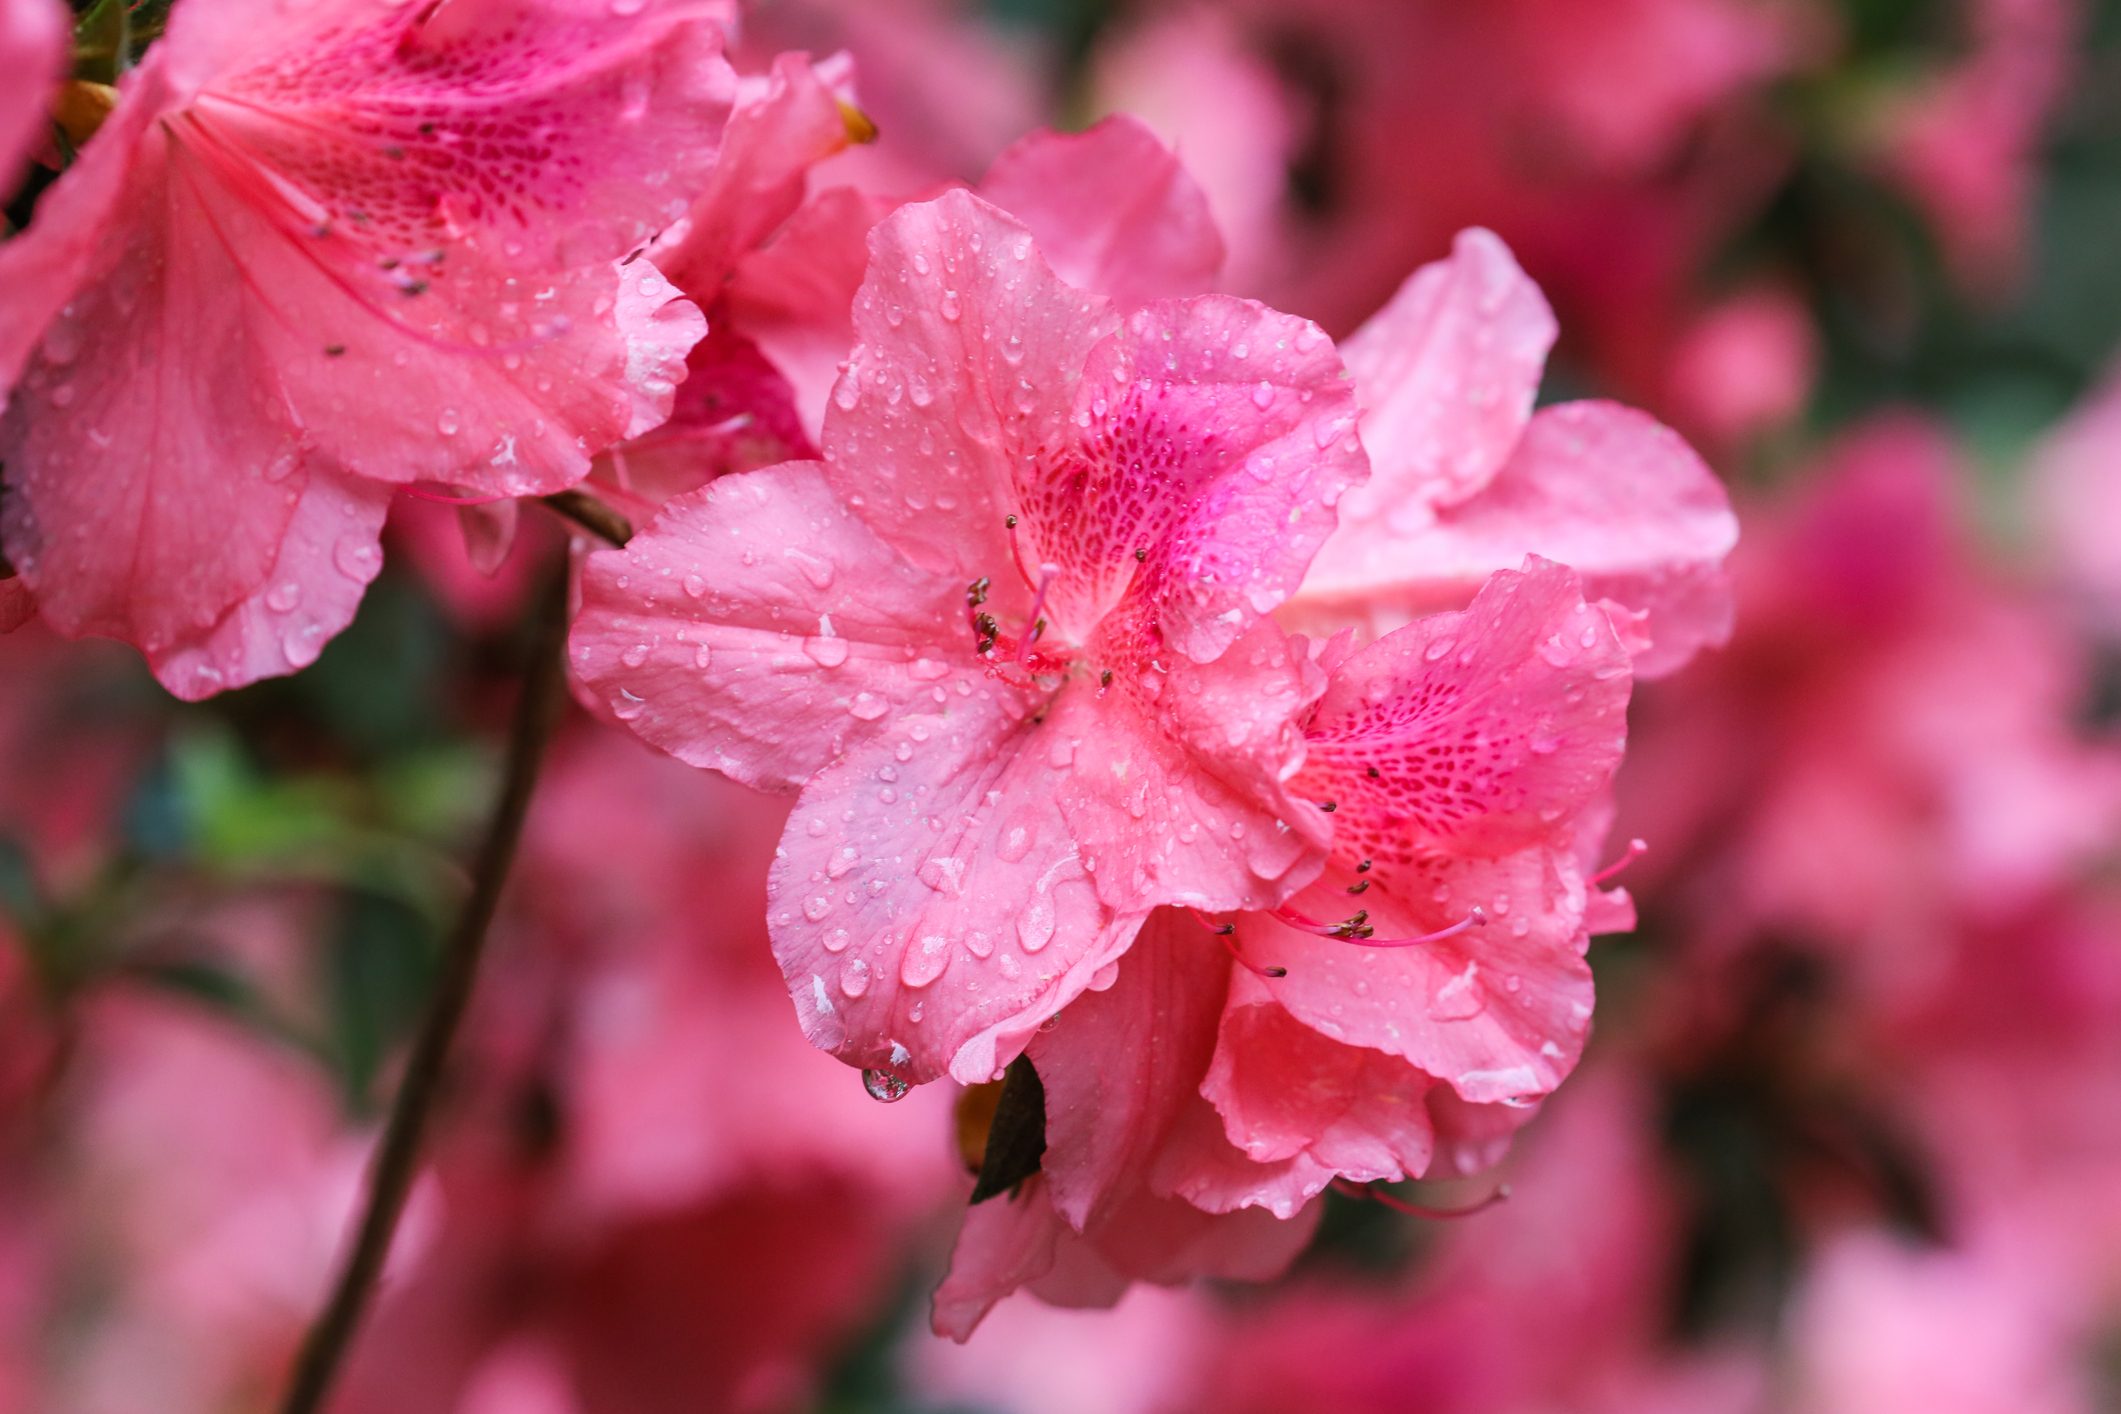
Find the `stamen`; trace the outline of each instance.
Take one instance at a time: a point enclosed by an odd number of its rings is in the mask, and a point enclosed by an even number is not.
[[[418,499],[446,505],[463,506],[486,505],[508,497],[497,495],[456,495],[426,489],[415,482],[400,487],[405,493]]]
[[[1031,646],[1044,630],[1045,622],[1040,616],[1047,595],[1059,572],[1059,566],[1051,563],[1041,564],[1040,572],[1028,618],[1032,626],[1022,635],[1019,642],[1016,660],[1019,666],[1027,665]]]
[[[1290,927],[1322,937],[1366,947],[1389,948],[1420,946],[1442,941],[1487,923],[1487,916],[1484,910],[1476,906],[1458,923],[1422,935],[1403,938],[1376,938],[1366,910],[1359,910],[1348,919],[1328,926],[1285,907],[1273,911],[1273,916]]]
[[[1507,1184],[1500,1185],[1485,1197],[1465,1207],[1450,1209],[1417,1204],[1397,1197],[1373,1185],[1359,1185],[1345,1179],[1335,1179],[1332,1185],[1335,1191],[1350,1197],[1368,1199],[1401,1213],[1432,1220],[1468,1218],[1508,1200],[1512,1192]]]
[[[1234,923],[1227,920],[1216,922],[1198,908],[1186,909],[1200,925],[1217,935],[1226,951],[1233,960],[1258,976],[1271,980],[1287,977],[1287,968],[1258,964],[1245,957],[1237,948],[1234,937],[1236,929]]]
[[[1617,876],[1648,851],[1647,842],[1638,837],[1630,840],[1620,858],[1590,877],[1586,882],[1588,886],[1597,887]]]

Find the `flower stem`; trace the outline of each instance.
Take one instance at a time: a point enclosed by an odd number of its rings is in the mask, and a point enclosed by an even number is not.
[[[375,1154],[356,1236],[327,1302],[312,1325],[298,1355],[280,1414],[311,1414],[320,1409],[345,1358],[380,1275],[420,1159],[420,1149],[455,1036],[473,990],[481,954],[519,844],[546,745],[565,705],[563,657],[567,625],[567,582],[564,567],[540,593],[534,613],[531,655],[510,729],[501,788],[476,859],[470,893],[447,940],[436,982]]]

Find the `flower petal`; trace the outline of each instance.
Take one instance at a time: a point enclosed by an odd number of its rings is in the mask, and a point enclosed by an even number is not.
[[[1068,773],[1057,785],[1058,801],[1103,897],[1116,908],[1142,910],[1161,903],[1213,909],[1274,907],[1305,882],[1320,864],[1329,835],[1318,811],[1294,797],[1286,784],[1305,748],[1297,723],[1324,686],[1323,676],[1305,659],[1302,643],[1265,620],[1214,663],[1198,664],[1173,654],[1168,664],[1152,664],[1147,677],[1117,677],[1114,686],[1095,694],[1100,711],[1052,723]]]
[[[1499,852],[1550,839],[1608,786],[1624,752],[1630,680],[1628,656],[1605,613],[1584,603],[1573,571],[1532,557],[1523,570],[1493,574],[1464,612],[1430,615],[1377,640],[1339,665],[1306,732],[1306,760],[1295,789],[1335,806],[1335,854],[1348,865],[1367,858],[1383,865],[1441,848]]]
[[[1356,436],[1353,397],[1332,344],[1314,325],[1251,301],[1209,296],[1145,306],[1091,353],[1083,369],[1065,439],[1014,465],[1027,562],[1059,568],[1048,602],[1057,623],[1083,633],[1132,593],[1151,608],[1163,642],[1195,661],[1211,661],[1296,590],[1313,555],[1333,530],[1335,502],[1368,471]]]
[[[149,657],[157,678],[176,696],[190,701],[309,666],[331,639],[351,622],[367,586],[381,567],[380,535],[392,494],[390,487],[319,471],[305,482],[271,569],[259,587],[237,603],[210,631]]]
[[[840,99],[805,54],[788,53],[777,56],[768,75],[747,82],[732,114],[707,185],[680,223],[664,233],[650,249],[651,257],[673,283],[704,304],[714,301],[741,259],[800,207],[809,168],[847,146],[850,138]]]
[[[931,1318],[935,1333],[960,1341],[967,1339],[988,1310],[1012,1291],[1027,1285],[1047,1303],[1067,1307],[1110,1307],[1135,1279],[1173,1286],[1197,1278],[1259,1282],[1283,1273],[1315,1233],[1320,1210],[1317,1206],[1286,1222],[1259,1210],[1213,1215],[1183,1202],[1139,1193],[1090,1235],[1072,1233],[1054,1211],[1043,1180],[1034,1178],[1015,1199],[991,1201],[969,1208],[953,1252],[951,1271],[935,1294]]]
[[[1220,1113],[1229,1142],[1257,1164],[1307,1155],[1325,1172],[1359,1182],[1421,1176],[1428,1166],[1434,1138],[1425,1100],[1435,1081],[1397,1056],[1332,1040],[1295,1019],[1273,999],[1271,982],[1246,974],[1240,981],[1221,1020],[1215,1056],[1201,1091]]]
[[[1026,229],[993,207],[960,190],[901,208],[870,232],[870,267],[853,307],[857,343],[833,392],[822,441],[832,484],[886,540],[922,568],[968,582],[1012,563],[1001,498],[1019,464],[1029,455],[1067,443],[1076,377],[1090,349],[1116,325],[1108,302],[1072,289],[1049,270]]]
[[[1236,943],[1253,964],[1285,967],[1288,975],[1268,983],[1272,994],[1292,1015],[1329,1038],[1403,1057],[1473,1101],[1519,1101],[1551,1091],[1572,1069],[1588,1027],[1594,993],[1585,953],[1585,886],[1564,851],[1534,849],[1498,859],[1429,858],[1358,876],[1338,865],[1290,905],[1301,916],[1332,923],[1352,914],[1351,881],[1374,879],[1358,898],[1378,939],[1418,936],[1463,922],[1478,907],[1488,922],[1449,938],[1414,946],[1378,949],[1300,931],[1269,916],[1240,919]]]
[[[1052,268],[1069,284],[1107,296],[1123,308],[1201,293],[1210,288],[1224,260],[1224,246],[1204,194],[1172,151],[1135,117],[1115,114],[1082,133],[1036,132],[1002,152],[979,185],[979,194],[1028,226]]]
[[[1481,490],[1502,466],[1531,414],[1546,356],[1556,337],[1556,322],[1543,296],[1496,235],[1475,227],[1459,234],[1450,257],[1415,270],[1390,301],[1343,344],[1342,351],[1363,403],[1362,435],[1374,465],[1370,486],[1349,497],[1330,570],[1352,574],[1364,572],[1363,561],[1390,557],[1393,528],[1419,522],[1430,509],[1460,503]]]
[[[942,712],[935,696],[955,674],[973,675],[962,593],[912,570],[839,500],[816,463],[792,464],[724,478],[675,500],[623,550],[599,552],[586,561],[570,653],[575,676],[621,721],[648,742],[688,762],[763,788],[797,787],[862,739],[881,736],[909,712]]]
[[[890,737],[868,740],[810,782],[800,799],[772,874],[769,919],[776,952],[809,1038],[848,1062],[918,1084],[945,1073],[967,1084],[996,1079],[1039,1024],[1083,992],[1097,972],[1125,952],[1144,915],[1113,910],[1101,900],[1054,798],[1051,743],[1076,694],[1064,694],[1041,725],[1027,703],[983,686],[924,709],[917,705],[890,720]]]
[[[1086,1230],[1117,1212],[1145,1182],[1149,1167],[1187,1103],[1194,1101],[1212,1055],[1231,964],[1218,939],[1180,911],[1160,908],[1143,926],[1110,988],[1078,997],[1026,1050],[1044,1087],[1046,1110],[1045,1172],[1054,1208],[1077,1230]]]
[[[1291,625],[1325,633],[1352,623],[1383,633],[1426,611],[1463,604],[1490,573],[1533,553],[1570,565],[1582,576],[1585,593],[1644,614],[1651,646],[1635,658],[1635,673],[1648,678],[1673,671],[1699,650],[1727,640],[1733,615],[1732,591],[1722,562],[1736,542],[1737,524],[1721,485],[1681,438],[1640,412],[1609,403],[1583,402],[1545,409],[1534,416],[1509,461],[1481,495],[1439,514],[1432,526],[1407,528],[1391,542],[1398,571],[1357,584],[1314,579],[1290,617]],[[1322,568],[1335,553],[1331,545],[1319,558]]]

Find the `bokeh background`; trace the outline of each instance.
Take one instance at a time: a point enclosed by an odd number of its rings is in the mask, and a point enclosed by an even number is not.
[[[968,1187],[942,1085],[886,1107],[801,1039],[765,943],[763,877],[785,808],[666,761],[578,715],[561,729],[409,1219],[336,1409],[522,1414],[716,1410],[953,1411],[2089,1411],[2121,1409],[2121,371],[2121,6],[2060,0],[783,0],[750,9],[747,45],[851,51],[880,138],[811,178],[907,195],[978,174],[1023,132],[1131,110],[1172,141],[1209,192],[1232,252],[1225,285],[1346,332],[1465,225],[1496,229],[1553,302],[1563,330],[1545,396],[1609,395],[1644,406],[1689,436],[1727,480],[1744,526],[1734,641],[1637,697],[1617,837],[1650,841],[1630,875],[1643,926],[1593,947],[1602,996],[1587,1062],[1519,1141],[1504,1204],[1436,1223],[1333,1195],[1318,1245],[1274,1288],[1137,1289],[1112,1313],[1055,1312],[1019,1295],[961,1349],[926,1335],[925,1307]],[[453,509],[403,497],[387,567],[352,628],[303,674],[187,707],[159,692],[131,652],[25,630],[0,638],[0,1410],[181,1414],[265,1409],[324,1286],[493,787],[531,596],[566,553],[558,525],[532,521],[495,574],[467,563]],[[1470,1204],[1487,1179],[1435,1194]]]

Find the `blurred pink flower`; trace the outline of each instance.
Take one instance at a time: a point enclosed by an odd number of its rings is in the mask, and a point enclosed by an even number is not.
[[[1091,1315],[1030,1302],[1011,1302],[994,1313],[968,1343],[956,1344],[915,1336],[901,1355],[910,1386],[933,1404],[1023,1414],[1075,1414],[1088,1409],[1104,1414],[1165,1414],[1185,1408],[1198,1376],[1193,1361],[1208,1352],[1215,1323],[1211,1306],[1191,1294],[1136,1288],[1110,1311]]]
[[[375,539],[394,486],[426,478],[487,496],[549,492],[581,479],[596,448],[661,422],[702,320],[647,263],[615,264],[682,209],[711,166],[734,87],[711,21],[672,6],[562,10],[483,0],[464,9],[368,11],[349,0],[299,12],[250,0],[183,0],[80,161],[43,197],[30,230],[0,248],[0,381],[15,385],[0,439],[9,474],[4,543],[47,619],[68,634],[103,633],[137,643],[170,689],[188,698],[306,665],[348,620],[380,559]]]
[[[1680,438],[1637,411],[1604,402],[1577,402],[1532,413],[1542,365],[1555,336],[1554,315],[1498,238],[1477,228],[1460,234],[1451,259],[1422,267],[1343,346],[1363,406],[1361,432],[1374,469],[1370,482],[1350,492],[1339,509],[1339,522],[1287,616],[1298,626],[1326,633],[1348,624],[1384,632],[1425,611],[1462,605],[1487,578],[1532,552],[1569,565],[1583,577],[1585,594],[1614,601],[1642,616],[1635,671],[1660,676],[1728,637],[1732,603],[1722,561],[1737,539],[1737,525],[1720,484]]]
[[[1720,446],[1735,446],[1789,424],[1802,410],[1811,393],[1820,355],[1810,314],[1796,293],[1766,283],[1734,294],[1705,309],[1682,336],[1673,356],[1668,396],[1676,417]]]
[[[2005,1238],[1958,1250],[1915,1247],[1878,1232],[1854,1232],[1828,1246],[1792,1307],[1790,1394],[1797,1407],[1820,1414],[1865,1414],[1885,1410],[1921,1410],[1928,1414],[2092,1414],[2100,1405],[2086,1377],[2078,1347],[2086,1340],[2082,1302],[2044,1271],[2037,1256]]]
[[[2055,571],[2066,587],[2081,596],[2098,626],[2108,635],[2121,636],[2121,540],[2113,528],[2121,524],[2121,369],[2110,375],[2036,450],[2029,472],[2031,506],[2044,548],[2052,552]]]
[[[1201,186],[1230,249],[1224,288],[1251,293],[1274,273],[1290,238],[1286,176],[1305,131],[1299,104],[1264,57],[1249,50],[1232,13],[1197,5],[1182,9],[1158,10],[1102,39],[1095,56],[1095,86],[1100,110],[1136,117],[1178,152]]]
[[[11,75],[9,88],[0,99],[0,201],[12,196],[18,179],[30,158],[42,147],[49,120],[49,104],[57,84],[64,74],[70,17],[67,8],[57,0],[0,0],[0,70]]]
[[[180,1000],[112,989],[89,1005],[63,1096],[66,1110],[42,1218],[75,1273],[104,1270],[112,1283],[74,1341],[43,1351],[46,1405],[95,1414],[122,1414],[146,1403],[173,1411],[214,1410],[277,1381],[322,1293],[359,1188],[366,1146],[342,1125],[326,1077],[306,1057]],[[418,1189],[390,1274],[417,1256],[432,1219],[431,1193]],[[255,919],[285,937],[295,919],[282,912]]]
[[[1302,655],[1265,616],[1291,592],[1331,523],[1331,503],[1366,472],[1338,359],[1316,328],[1253,304],[1213,297],[1120,311],[1052,274],[1025,228],[975,197],[957,193],[894,213],[872,234],[870,274],[854,306],[858,344],[825,423],[825,460],[724,480],[675,503],[630,548],[590,560],[572,654],[577,674],[648,742],[754,785],[804,788],[774,873],[775,947],[812,1041],[901,1085],[948,1072],[969,1084],[993,1077],[1032,1032],[1118,958],[1153,905],[1275,906],[1317,860],[1316,812],[1294,808],[1282,786],[1300,744],[1293,718],[1318,690]]]
[[[1992,295],[2008,289],[2020,274],[2035,191],[2038,161],[2047,126],[2073,77],[2078,34],[2083,22],[2079,0],[1962,0],[1957,7],[1966,30],[1967,53],[1898,98],[1880,118],[1879,159],[1889,175],[1906,188],[1933,226],[1956,278],[1971,291]]]
[[[1667,846],[1644,865],[1645,889],[1672,870],[1689,878],[1694,941],[1714,951],[1775,929],[1832,946],[1884,1000],[1917,1000],[1945,974],[1938,942],[1970,923],[2009,917],[2063,882],[2110,841],[2121,812],[2121,754],[2071,725],[2088,666],[2061,619],[1982,560],[1963,522],[1961,470],[1951,443],[1932,425],[1904,414],[1878,418],[1846,434],[1783,505],[1756,507],[1737,564],[1743,630],[1728,652],[1644,701],[1640,750],[1623,780],[1628,827]]]
[[[821,53],[847,51],[860,59],[863,110],[876,118],[879,141],[843,153],[830,166],[830,182],[875,192],[905,194],[930,191],[939,182],[970,180],[1008,145],[1046,121],[1053,107],[1042,70],[1049,57],[1026,30],[998,27],[977,0],[897,0],[882,6],[871,0],[778,0],[750,8],[740,52],[760,55],[790,49]]]

